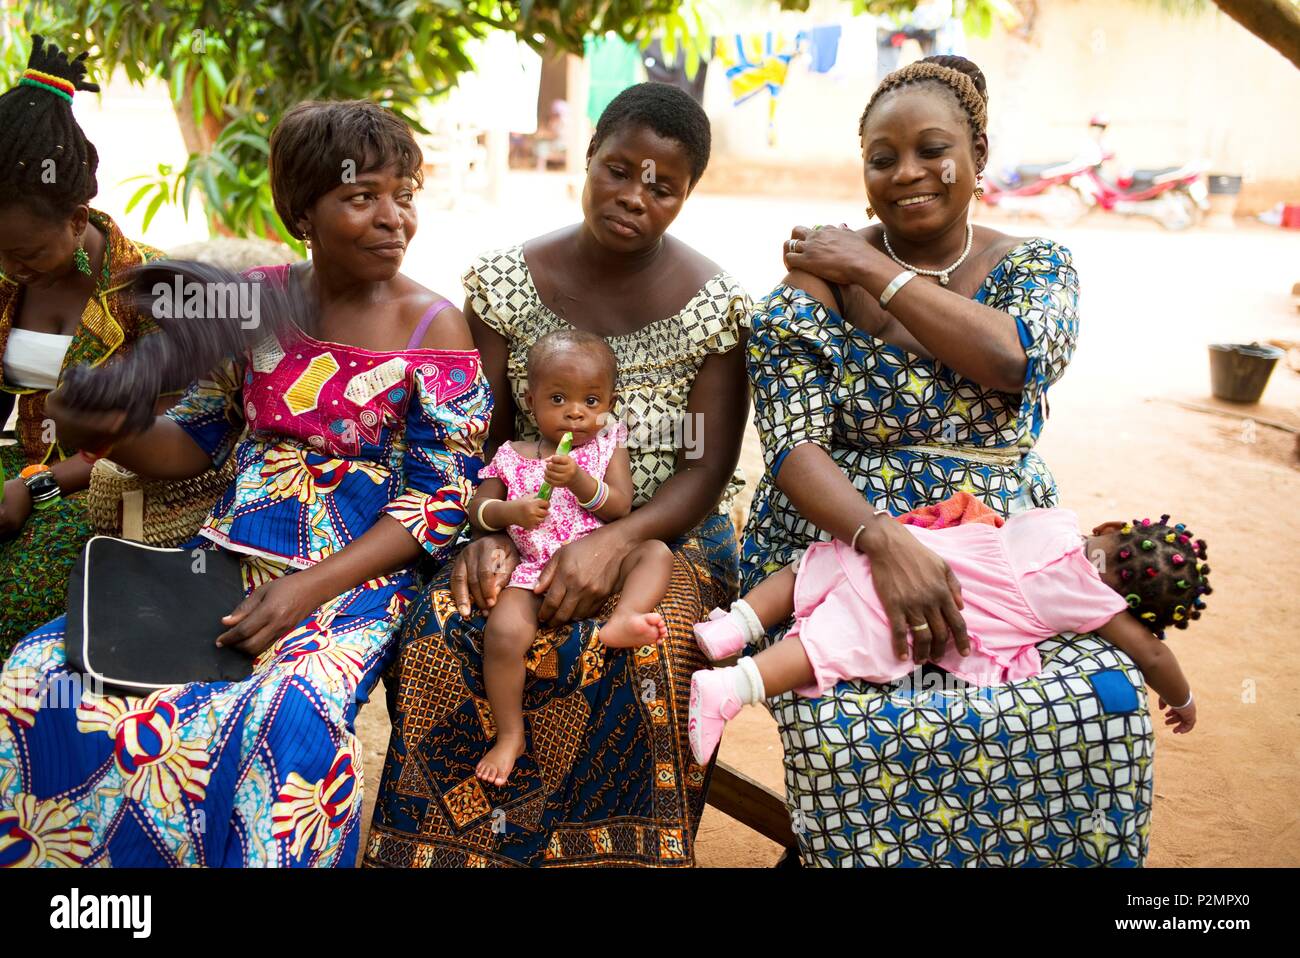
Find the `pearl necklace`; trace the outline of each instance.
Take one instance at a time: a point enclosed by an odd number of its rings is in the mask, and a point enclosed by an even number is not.
[[[938,277],[941,285],[945,286],[949,284],[950,273],[958,268],[965,260],[971,251],[973,242],[973,224],[967,223],[967,237],[965,248],[959,257],[949,267],[939,270],[925,269],[911,265],[902,260],[894,251],[889,241],[887,233],[882,228],[882,235],[885,247],[889,255],[896,263],[904,268],[920,275]]]

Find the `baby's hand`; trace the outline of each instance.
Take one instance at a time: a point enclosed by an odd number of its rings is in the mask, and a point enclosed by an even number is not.
[[[545,481],[554,487],[568,487],[577,474],[577,466],[573,458],[569,455],[553,455],[546,460]]]
[[[1159,709],[1167,710],[1165,724],[1175,726],[1172,731],[1176,734],[1190,732],[1196,724],[1196,705],[1194,700],[1190,701],[1185,707],[1177,708],[1168,705],[1162,696],[1158,700]]]
[[[514,524],[528,530],[535,529],[544,522],[549,512],[550,502],[536,497],[516,500],[517,520]]]

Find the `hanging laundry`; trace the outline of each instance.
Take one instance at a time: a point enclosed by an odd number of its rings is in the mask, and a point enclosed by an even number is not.
[[[877,31],[875,19],[866,15],[859,15],[847,19],[842,25],[835,63],[827,74],[828,78],[838,82],[850,82],[861,85],[873,74],[876,57]]]
[[[673,65],[669,66],[665,61],[661,41],[656,38],[643,52],[642,60],[648,80],[668,83],[688,93],[698,102],[703,103],[703,92],[709,63],[701,58],[694,79],[688,77],[685,64],[686,58],[679,44]]]
[[[584,44],[584,56],[589,65],[589,91],[587,113],[592,125],[596,124],[605,108],[620,92],[641,81],[641,52],[638,46],[615,36],[587,37]]]
[[[775,113],[777,98],[786,81],[789,64],[797,53],[797,47],[784,35],[767,32],[762,34],[739,35],[715,38],[715,57],[724,65],[735,105],[740,104],[764,92],[769,93],[768,122],[768,145],[775,145]]]
[[[842,30],[840,25],[817,26],[810,30],[800,31],[795,38],[800,51],[808,50],[810,57],[810,72],[821,74],[830,73],[835,66]]]

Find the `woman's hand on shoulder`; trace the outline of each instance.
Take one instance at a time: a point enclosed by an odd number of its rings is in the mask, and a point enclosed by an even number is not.
[[[783,257],[786,268],[792,272],[800,271],[814,275],[830,283],[859,284],[864,264],[871,255],[881,255],[865,241],[862,235],[846,226],[814,228],[795,226],[783,248]]]

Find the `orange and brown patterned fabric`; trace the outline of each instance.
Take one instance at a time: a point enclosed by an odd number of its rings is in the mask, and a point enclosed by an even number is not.
[[[481,674],[483,614],[462,619],[448,595],[451,561],[444,564],[425,593],[408,608],[397,661],[385,676],[394,728],[364,860],[370,867],[631,866],[681,867],[694,865],[695,837],[707,790],[708,769],[695,762],[689,749],[687,719],[691,673],[708,665],[691,629],[711,608],[728,604],[736,595],[737,544],[729,517],[714,514],[675,544],[671,584],[659,609],[670,631],[663,643],[636,649],[611,649],[600,642],[599,626],[616,599],[612,598],[601,615],[557,629],[541,629],[528,657],[524,697],[527,749],[504,787],[489,785],[476,778],[474,768],[496,735]]]

